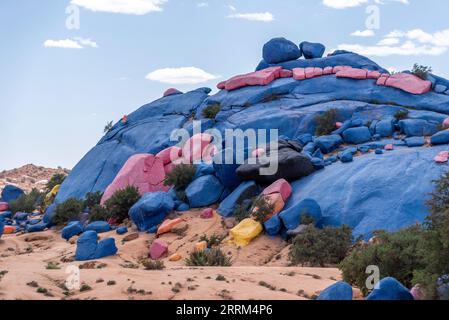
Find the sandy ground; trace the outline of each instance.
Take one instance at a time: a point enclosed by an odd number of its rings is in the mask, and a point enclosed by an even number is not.
[[[121,242],[124,237],[136,232],[133,226],[126,235],[118,235],[113,231],[101,234],[99,238],[114,237],[118,248],[118,255],[88,263],[73,261],[76,237],[67,242],[62,239],[58,231],[50,230],[40,233],[16,235],[3,235],[0,241],[0,299],[222,299],[226,300],[239,299],[309,299],[330,285],[341,279],[340,270],[333,268],[310,268],[288,267],[287,255],[288,251],[287,243],[280,239],[261,235],[245,248],[238,248],[225,238],[220,246],[223,252],[232,256],[232,267],[187,267],[184,260],[202,235],[222,234],[227,236],[229,228],[218,214],[211,219],[199,219],[200,211],[196,210],[181,215],[189,227],[185,234],[181,236],[171,233],[159,237],[169,244],[169,254],[164,260],[165,270],[147,270],[139,263],[139,259],[148,255],[148,248],[156,236],[140,232],[138,238],[128,242]],[[80,283],[87,285],[83,290],[68,290],[64,285],[73,265],[80,266]],[[174,253],[182,254],[183,259],[176,262],[168,261],[168,256]],[[47,269],[48,263],[59,263],[58,269]]]

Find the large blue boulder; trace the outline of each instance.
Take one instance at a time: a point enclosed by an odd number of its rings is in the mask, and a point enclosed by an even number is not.
[[[445,131],[441,131],[435,134],[431,137],[431,144],[434,145],[449,144],[449,130],[443,130]]]
[[[386,120],[382,120],[376,123],[375,128],[375,134],[377,134],[381,136],[382,137],[389,137],[393,135],[394,131],[394,123],[392,119],[384,119]]]
[[[404,140],[408,148],[409,147],[419,147],[423,146],[426,142],[424,137],[409,137]]]
[[[292,184],[293,191],[292,195],[287,203],[284,211],[292,210],[305,199],[316,199],[321,207],[323,216],[322,221],[323,225],[337,226],[346,224],[353,228],[353,232],[355,236],[363,235],[365,239],[369,239],[376,230],[396,231],[423,221],[430,213],[426,203],[429,199],[429,195],[434,189],[433,181],[439,178],[445,171],[445,167],[432,162],[435,155],[447,149],[443,146],[429,148],[402,148],[380,156],[368,154],[355,158],[351,164],[336,163],[322,171],[317,172]]]
[[[314,219],[315,223],[319,223],[322,218],[322,213],[320,205],[316,201],[312,199],[305,199],[299,202],[294,201],[290,198],[286,205],[284,209],[279,215],[279,216],[287,230],[292,230],[297,228],[301,223],[301,217],[305,215],[312,217]]]
[[[11,185],[6,185],[2,191],[1,193],[1,197],[0,198],[5,202],[10,202],[16,200],[25,193],[24,192],[21,188]]]
[[[345,142],[352,144],[361,144],[367,142],[371,140],[371,133],[368,127],[357,127],[348,129],[343,132],[343,138]]]
[[[327,288],[323,291],[320,294],[317,298],[317,300],[332,300],[339,301],[352,300],[353,298],[353,291],[351,285],[345,282],[341,281],[340,281],[336,283]]]
[[[291,60],[295,60],[301,57],[301,52],[296,44],[284,38],[274,38],[269,41],[263,46],[263,60],[270,64],[283,62]]]
[[[335,150],[341,145],[343,141],[340,135],[335,134],[333,135],[329,135],[317,137],[314,142],[317,147],[325,154],[329,153]]]
[[[215,173],[215,171],[214,167],[212,163],[209,164],[207,163],[202,162],[198,164],[195,164],[196,170],[196,172],[193,178],[193,180],[197,179],[202,176],[207,175],[211,175]]]
[[[274,216],[264,223],[264,227],[266,234],[268,234],[270,236],[275,236],[279,234],[282,228],[282,222],[279,216],[280,215],[274,215]]]
[[[233,190],[243,181],[237,176],[236,171],[238,168],[248,156],[248,150],[246,149],[242,151],[237,151],[235,147],[233,148],[226,148],[214,156],[213,164],[215,171],[215,176],[220,180],[224,187]]]
[[[85,232],[78,238],[77,242],[77,246],[75,254],[75,260],[80,261],[99,259],[108,256],[115,255],[118,249],[115,244],[115,240],[112,238],[106,238],[98,242],[98,236],[96,232],[91,230]]]
[[[304,41],[299,46],[303,54],[306,59],[312,59],[321,58],[323,55],[325,51],[325,47],[323,44],[317,43],[313,43]]]
[[[41,232],[48,228],[49,226],[48,224],[42,221],[41,222],[34,224],[27,224],[25,228],[28,233],[39,232]]]
[[[175,205],[173,199],[168,193],[164,192],[152,192],[148,193],[145,193],[137,203],[132,206],[129,212],[129,215],[131,219],[136,225],[139,231],[146,231],[156,226],[162,222],[169,213],[173,210]]]
[[[398,122],[401,131],[409,137],[416,136],[427,136],[435,134],[438,130],[436,123],[430,122],[423,119],[405,119]]]
[[[387,277],[378,282],[375,287],[373,291],[368,295],[367,300],[384,300],[388,301],[393,300],[414,300],[414,299],[409,290],[405,287],[397,280],[391,277]]]
[[[83,225],[78,221],[73,221],[63,228],[61,234],[62,238],[63,238],[68,241],[72,237],[80,234],[83,233],[84,229]]]
[[[111,230],[111,227],[108,222],[104,221],[95,221],[88,224],[85,229],[86,231],[91,230],[93,230],[97,232],[98,233],[102,233],[107,232]]]
[[[190,207],[194,208],[198,208],[207,206],[216,203],[220,198],[224,190],[224,187],[221,183],[215,176],[211,175],[207,175],[195,180],[186,188],[185,192],[190,204]]]
[[[253,197],[257,195],[258,191],[258,187],[254,181],[247,181],[242,183],[230,194],[221,202],[219,208],[218,206],[217,212],[221,215],[225,217],[229,217],[233,215],[236,206],[241,204],[245,200]]]

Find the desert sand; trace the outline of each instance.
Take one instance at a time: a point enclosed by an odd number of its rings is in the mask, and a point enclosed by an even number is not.
[[[341,279],[340,271],[335,268],[315,268],[289,267],[287,258],[288,252],[288,244],[280,239],[261,235],[246,247],[238,248],[226,237],[220,246],[223,251],[232,257],[232,267],[185,267],[185,259],[201,236],[214,234],[227,235],[231,226],[215,213],[212,219],[200,219],[200,210],[193,210],[186,213],[172,215],[182,217],[189,226],[185,234],[180,236],[172,233],[164,234],[159,237],[169,244],[169,253],[163,260],[166,267],[164,270],[147,270],[139,263],[139,259],[148,256],[149,246],[156,237],[154,234],[138,233],[138,238],[123,243],[122,239],[137,232],[134,226],[130,226],[128,234],[118,236],[115,231],[100,234],[100,238],[115,237],[118,252],[116,256],[88,262],[73,261],[76,248],[76,236],[68,242],[62,239],[58,230],[48,230],[40,233],[9,235],[3,235],[0,241],[0,270],[3,274],[0,284],[0,299],[161,299],[221,299],[225,300],[240,299],[270,299],[297,300],[310,299],[330,285]],[[68,266],[80,266],[80,281],[84,290],[68,290],[64,285],[69,273]],[[183,257],[180,261],[172,262],[167,258],[174,253],[178,253]],[[47,269],[48,263],[58,263],[58,269]]]

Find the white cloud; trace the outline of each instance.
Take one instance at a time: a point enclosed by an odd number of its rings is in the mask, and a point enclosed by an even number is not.
[[[352,33],[351,32],[351,36],[360,37],[371,37],[375,35],[375,32],[372,30],[368,29],[363,31],[358,30]]]
[[[270,22],[274,20],[274,17],[272,13],[268,12],[263,12],[265,13],[237,13],[228,15],[228,18],[241,19],[250,20],[248,21],[253,21]]]
[[[368,2],[368,0],[323,0],[323,4],[328,7],[338,9],[343,9],[352,7],[356,7],[360,5]]]
[[[236,7],[232,6],[234,5],[230,5],[228,6],[231,11],[236,11],[237,10]]]
[[[149,80],[156,81],[169,84],[196,84],[200,83],[205,82],[219,78],[220,77],[211,74],[199,68],[195,67],[182,67],[178,68],[165,68],[156,70],[148,74],[145,79]]]
[[[380,46],[387,46],[396,45],[400,43],[400,39],[396,38],[388,38],[388,37],[378,42],[379,47]]]
[[[168,0],[71,0],[71,4],[73,4],[95,12],[121,13],[124,14],[144,15],[151,12],[155,12],[162,11],[162,5]]]
[[[98,44],[90,39],[85,39],[80,37],[76,37],[72,39],[55,40],[51,40],[51,39],[45,41],[43,45],[46,48],[55,48],[76,49],[82,49],[86,47],[97,48],[98,48]]]
[[[201,7],[200,8],[204,7],[208,7],[208,3],[206,2],[199,2],[198,4],[197,2],[197,7]]]

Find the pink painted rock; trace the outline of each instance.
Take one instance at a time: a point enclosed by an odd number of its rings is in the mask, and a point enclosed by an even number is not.
[[[435,162],[438,163],[444,163],[448,162],[449,158],[449,157],[439,154],[440,155],[437,155],[434,159]]]
[[[383,81],[384,75],[379,78],[377,84],[381,86],[383,82],[385,86],[387,86],[399,89],[412,94],[423,94],[428,93],[431,89],[432,85],[430,81],[423,80],[412,74],[400,73],[388,76],[384,83]]]
[[[214,145],[210,146],[213,138],[210,134],[203,133],[201,134],[197,134],[191,137],[184,145],[182,149],[182,155],[189,163],[193,163],[194,161],[201,160],[208,161],[211,157],[214,150],[213,149]]]
[[[226,85],[226,81],[221,81],[223,82],[219,82],[217,85],[217,88],[221,90],[225,89]]]
[[[341,122],[336,122],[335,126],[337,128],[335,129],[340,129],[343,125],[343,123]]]
[[[168,186],[164,186],[164,181],[166,176],[163,161],[159,158],[150,154],[139,154],[132,156],[128,159],[111,184],[107,187],[100,203],[103,204],[117,191],[125,188],[129,186],[135,186],[142,195],[148,192],[167,191],[171,188]]]
[[[268,195],[276,193],[280,193],[285,204],[287,201],[292,193],[292,188],[290,184],[284,179],[279,179],[272,184],[263,190],[263,195]]]
[[[323,76],[323,69],[321,68],[315,67],[314,70],[314,77],[318,77]]]
[[[368,79],[379,79],[381,77],[381,73],[377,71],[368,71],[367,76]]]
[[[251,154],[252,158],[259,158],[264,156],[266,151],[262,148],[258,148],[258,149],[253,150]]]
[[[411,294],[414,298],[414,300],[425,300],[425,295],[423,290],[419,284],[416,284],[410,291]]]
[[[155,155],[162,160],[164,165],[170,164],[178,159],[182,156],[182,149],[176,146],[175,146],[164,149]]]
[[[182,94],[182,92],[175,88],[170,88],[166,90],[163,95],[164,97],[177,94]]]
[[[8,203],[4,202],[0,202],[0,212],[5,211],[6,211],[10,208],[9,207]]]
[[[294,68],[293,71],[293,78],[296,80],[302,80],[306,79],[305,70],[304,68]]]
[[[329,75],[333,74],[333,67],[327,67],[323,69],[323,75]]]
[[[381,76],[379,77],[377,81],[377,85],[384,86],[385,86],[387,80],[389,76],[389,74],[381,74]]]
[[[163,256],[168,252],[168,247],[167,243],[160,239],[156,239],[151,245],[149,254],[151,258],[151,259],[156,260],[160,259]]]
[[[358,80],[362,80],[367,79],[367,71],[363,69],[350,68],[346,68],[341,70],[336,73],[337,78],[349,78]]]
[[[314,78],[314,72],[315,68],[313,67],[308,67],[310,68],[306,68],[305,71],[305,75],[306,79],[310,79]]]
[[[200,216],[200,218],[205,219],[209,219],[213,217],[213,209],[209,208],[207,208],[203,210]]]
[[[239,75],[232,78],[226,81],[225,88],[227,90],[233,90],[244,87],[248,86],[267,85],[279,78],[281,73],[282,67],[271,67],[262,70],[250,73],[243,75]]]
[[[449,128],[449,118],[446,118],[443,122],[443,127],[448,128]]]
[[[291,78],[293,76],[293,72],[291,70],[283,69],[282,71],[281,69],[280,76],[282,78]]]
[[[335,74],[336,74],[341,71],[348,69],[352,69],[352,67],[346,66],[335,66],[334,68],[333,66],[333,70],[332,73]]]
[[[170,173],[176,166],[176,164],[172,163],[170,163],[164,166],[164,171],[166,175]]]
[[[394,150],[394,146],[391,144],[387,144],[384,148],[385,150],[390,151]]]

